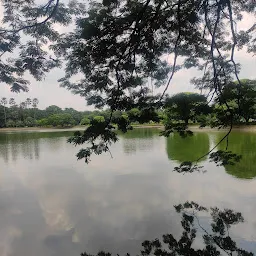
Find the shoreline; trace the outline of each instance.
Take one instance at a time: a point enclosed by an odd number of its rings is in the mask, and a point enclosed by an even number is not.
[[[64,128],[44,127],[20,127],[4,128],[0,128],[0,132],[37,132],[35,131],[42,132],[51,132],[72,131],[77,131],[82,130],[86,128],[86,126],[74,126],[76,127],[68,128]],[[189,129],[194,132],[220,132],[227,131],[230,129],[228,128],[222,128],[222,129],[207,127],[201,128],[197,125],[192,125],[188,127],[190,128]],[[235,126],[231,129],[234,131],[255,132],[256,132],[256,125],[242,125],[240,126]],[[146,125],[133,125],[134,130],[135,129],[148,128],[163,129],[164,126],[160,124],[158,125],[150,125],[144,124]]]

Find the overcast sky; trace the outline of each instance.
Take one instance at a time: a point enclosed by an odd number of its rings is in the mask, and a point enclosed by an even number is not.
[[[31,80],[31,84],[29,87],[29,92],[25,93],[23,92],[18,94],[16,93],[12,93],[7,85],[0,83],[0,97],[15,98],[17,103],[24,101],[27,97],[33,98],[35,97],[39,99],[39,108],[43,109],[44,108],[50,105],[57,105],[63,108],[68,107],[72,107],[78,110],[91,110],[94,108],[87,106],[85,99],[84,99],[77,95],[73,95],[70,91],[59,87],[58,79],[64,76],[64,71],[60,69],[54,69],[46,76],[45,80],[39,82],[35,80],[28,75],[24,78]],[[194,86],[190,83],[190,79],[197,75],[198,73],[194,68],[189,70],[182,70],[176,73],[170,86],[168,90],[168,94],[173,94],[178,92],[191,91],[195,91]],[[242,67],[240,74],[240,78],[256,79],[256,73],[255,75],[256,65],[256,57],[247,53],[243,50],[236,53],[236,60],[241,63]],[[255,21],[255,17],[251,16],[246,16],[238,25],[237,29],[239,30],[248,28],[252,26]]]

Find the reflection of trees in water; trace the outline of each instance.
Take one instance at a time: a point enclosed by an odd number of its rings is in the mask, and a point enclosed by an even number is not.
[[[234,165],[226,165],[225,168],[226,172],[234,176],[239,178],[248,179],[252,178],[256,176],[256,137],[254,133],[253,133],[232,132],[229,137],[228,151],[232,151],[232,153],[235,153],[239,155],[242,155],[242,158],[239,162]],[[218,149],[221,150],[225,150],[226,148],[226,141],[225,141],[219,145]],[[216,141],[219,141],[223,136],[222,132],[221,134],[216,135]]]
[[[158,129],[150,128],[138,128],[123,134],[120,134],[120,136],[123,140],[123,147],[124,151],[126,154],[130,154],[137,151],[137,150],[142,151],[151,150],[154,144],[154,140],[152,139],[156,136],[159,136],[160,131]]]
[[[182,215],[181,219],[181,223],[183,230],[181,237],[177,240],[177,236],[173,236],[173,234],[166,234],[162,236],[162,239],[146,240],[142,243],[142,247],[141,254],[136,254],[143,256],[158,255],[162,256],[173,255],[181,255],[185,256],[192,255],[213,255],[211,256],[228,255],[253,256],[254,254],[239,247],[236,242],[230,235],[230,230],[232,226],[243,222],[244,220],[240,212],[235,212],[230,209],[221,210],[216,207],[208,209],[193,202],[188,202],[174,206],[177,212]],[[211,223],[208,228],[204,225],[202,225],[199,214],[201,212],[210,213]],[[200,248],[193,248],[198,234],[202,235]],[[112,253],[101,252],[96,255],[99,256],[108,256]],[[86,253],[82,253],[81,256],[90,256]]]
[[[186,137],[187,138],[182,138],[179,134],[175,133],[169,136],[166,140],[166,149],[168,156],[169,160],[175,160],[181,163],[181,162],[188,161],[194,161],[196,160],[205,154],[209,151],[209,138],[207,133],[196,133],[192,136]],[[206,157],[201,159],[201,161],[206,159]]]
[[[38,160],[40,157],[40,140],[51,139],[49,142],[49,146],[55,150],[60,147],[61,137],[69,136],[73,134],[72,132],[25,132],[21,133],[0,133],[0,156],[5,160],[3,161],[8,162],[11,156],[12,161],[16,161],[19,156],[29,159],[34,159]]]

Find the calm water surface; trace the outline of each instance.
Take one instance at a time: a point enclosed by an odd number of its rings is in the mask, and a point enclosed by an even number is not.
[[[82,252],[96,253],[100,250],[106,250],[115,253],[139,253],[141,242],[146,239],[160,238],[162,234],[171,233],[178,237],[181,232],[180,217],[174,210],[173,205],[192,200],[207,207],[214,206],[241,211],[246,221],[232,229],[231,236],[244,248],[256,253],[256,133],[233,132],[229,140],[230,150],[243,155],[242,161],[236,166],[222,167],[218,168],[205,157],[201,162],[208,172],[182,175],[172,171],[174,166],[185,160],[195,160],[206,152],[223,136],[221,132],[199,133],[185,140],[176,135],[166,138],[158,136],[158,131],[153,129],[138,129],[120,136],[120,140],[112,148],[113,160],[108,154],[93,158],[89,166],[75,159],[75,154],[79,149],[65,142],[72,132],[42,132],[0,133],[0,256],[78,256]],[[223,150],[224,144],[218,148]]]

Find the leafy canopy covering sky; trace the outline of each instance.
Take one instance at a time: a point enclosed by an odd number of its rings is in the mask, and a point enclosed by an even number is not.
[[[59,87],[58,79],[64,76],[64,71],[61,69],[55,69],[48,73],[43,81],[38,82],[29,75],[25,75],[25,79],[29,79],[32,83],[29,87],[29,92],[14,93],[10,91],[9,86],[0,83],[0,97],[15,98],[17,103],[24,101],[28,97],[33,98],[35,97],[39,99],[39,108],[44,108],[50,105],[59,105],[61,108],[70,107],[80,110],[93,109],[93,107],[87,105],[85,100],[78,95],[74,95],[69,91],[64,88]],[[181,70],[175,74],[172,82],[167,92],[170,94],[174,94],[179,92],[190,91],[190,92],[195,91],[194,85],[190,84],[190,79],[200,73],[194,69],[187,70]],[[241,63],[242,67],[240,74],[240,78],[255,79],[256,57],[249,54],[244,50],[236,52],[236,60]],[[237,24],[237,30],[247,29],[254,24],[255,17],[245,14],[243,20]],[[58,30],[63,33],[71,29],[59,26]],[[0,6],[0,19],[2,14],[2,6]],[[171,63],[172,60],[172,56],[168,57]]]

